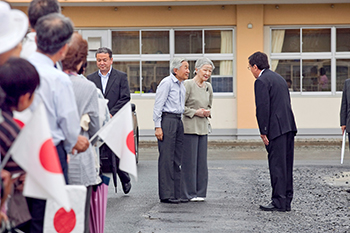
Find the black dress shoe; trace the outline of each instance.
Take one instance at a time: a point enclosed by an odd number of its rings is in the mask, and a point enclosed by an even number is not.
[[[284,209],[275,207],[272,203],[268,203],[270,204],[263,206],[265,205],[260,205],[260,209],[264,211],[276,211],[285,212],[286,210]]]
[[[129,183],[122,184],[123,190],[125,194],[128,194],[130,192],[131,188],[131,182],[127,182]]]
[[[180,201],[179,199],[160,199],[160,202],[163,203],[177,204],[181,202]]]

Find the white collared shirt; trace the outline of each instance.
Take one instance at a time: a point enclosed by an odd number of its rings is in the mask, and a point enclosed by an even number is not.
[[[99,77],[100,75],[101,81],[103,92],[104,94],[105,92],[107,83],[111,72],[112,67],[111,65],[109,72],[105,75],[103,75],[99,69],[98,73]]]

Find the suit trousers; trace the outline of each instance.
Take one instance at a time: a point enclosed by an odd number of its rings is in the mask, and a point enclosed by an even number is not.
[[[181,171],[182,175],[181,180],[182,185],[181,196],[182,199],[190,199],[196,197],[206,197],[208,181],[207,151],[207,141],[208,135],[184,134],[184,150],[182,158],[182,162]]]
[[[265,146],[268,153],[268,160],[270,175],[272,190],[272,204],[276,207],[282,209],[290,209],[293,196],[293,173],[294,151],[294,142],[295,132],[289,132],[269,141],[269,146]]]
[[[114,186],[117,187],[117,179],[116,175],[118,175],[120,179],[120,182],[123,184],[129,183],[131,181],[130,177],[128,173],[119,169],[119,161],[120,163],[119,157],[117,157],[113,151],[105,144],[103,144],[100,148],[100,159],[102,163],[102,167],[101,168],[102,172],[107,173],[111,172],[113,178]]]
[[[163,133],[163,141],[158,140],[158,148],[159,152],[158,165],[158,173],[159,199],[180,199],[181,171],[181,161],[183,150],[183,137],[184,131],[181,116],[179,118],[179,114],[170,114],[164,115],[163,113],[162,119],[161,126]]]

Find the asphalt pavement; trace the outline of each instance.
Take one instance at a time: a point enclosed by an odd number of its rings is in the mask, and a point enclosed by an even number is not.
[[[124,195],[119,182],[118,193],[114,193],[114,189],[111,181],[109,188],[105,228],[105,233],[141,233],[164,232],[184,233],[201,232],[320,232],[350,232],[350,173],[350,154],[348,148],[345,155],[344,164],[340,165],[340,144],[337,140],[335,143],[323,144],[300,144],[295,148],[294,189],[295,193],[291,212],[264,212],[258,209],[260,204],[266,204],[270,201],[271,190],[265,149],[262,144],[258,142],[243,145],[221,144],[211,144],[208,151],[209,180],[207,197],[204,202],[172,204],[160,203],[158,197],[157,168],[158,151],[154,144],[140,145],[140,158],[138,166],[138,180],[132,179],[132,188],[129,194]]]

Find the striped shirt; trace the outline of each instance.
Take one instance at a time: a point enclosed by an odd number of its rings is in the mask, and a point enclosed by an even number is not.
[[[1,114],[3,118],[3,120],[0,124],[0,143],[1,157],[1,161],[3,160],[12,144],[17,136],[20,130],[20,128],[17,123],[13,120],[12,116],[12,112],[3,110]],[[12,174],[24,171],[12,160],[11,156],[10,158],[4,168],[4,169],[8,171]]]

